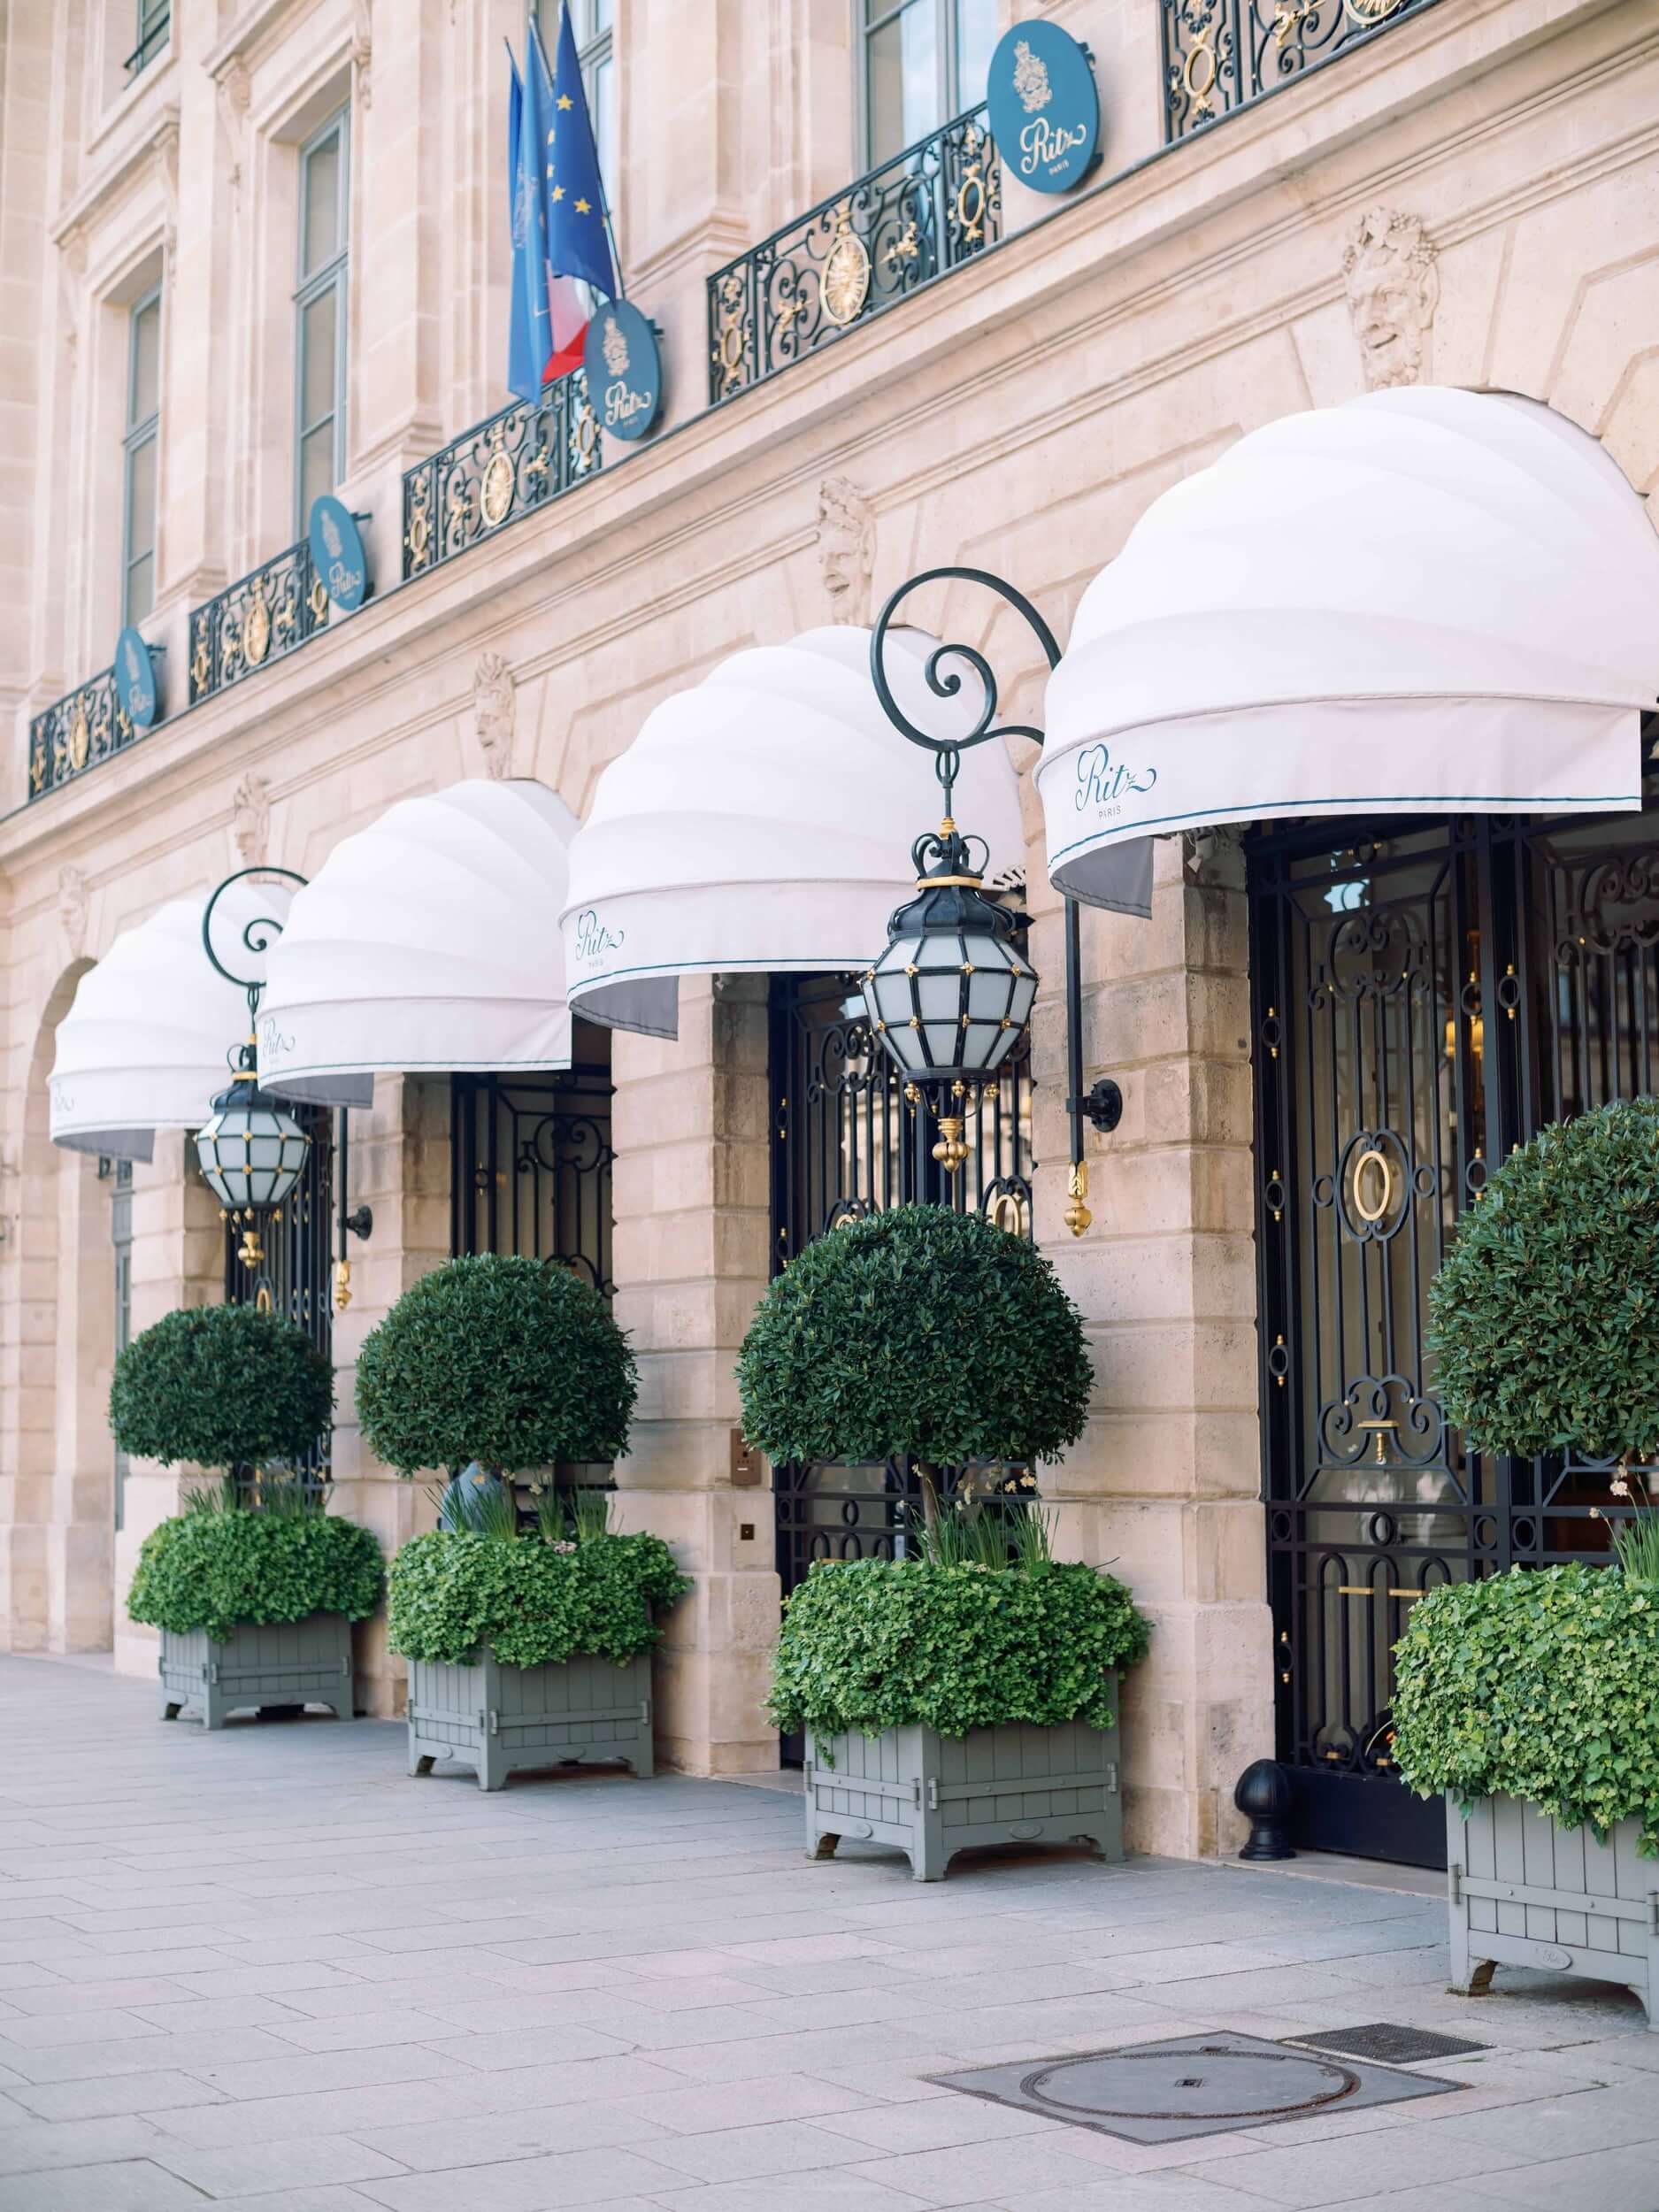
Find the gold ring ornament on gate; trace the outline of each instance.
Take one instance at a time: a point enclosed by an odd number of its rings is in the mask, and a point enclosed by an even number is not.
[[[1219,57],[1207,42],[1217,27],[1210,24],[1196,34],[1194,42],[1186,58],[1181,73],[1183,87],[1194,104],[1194,115],[1202,117],[1214,110],[1212,98],[1220,73]],[[1202,86],[1197,80],[1196,65],[1202,61],[1209,64],[1209,73]]]
[[[494,527],[504,520],[513,504],[514,476],[512,462],[504,451],[497,449],[492,456],[483,472],[480,493],[480,508],[486,526]]]
[[[1356,1216],[1369,1225],[1376,1225],[1394,1210],[1400,1194],[1400,1179],[1396,1164],[1379,1147],[1373,1144],[1362,1152],[1354,1163],[1350,1180],[1351,1204]],[[1372,1190],[1375,1203],[1368,1202],[1366,1183],[1373,1175]]]

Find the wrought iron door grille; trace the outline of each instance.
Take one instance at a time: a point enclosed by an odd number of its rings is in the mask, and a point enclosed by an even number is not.
[[[225,1296],[227,1303],[263,1304],[303,1328],[324,1356],[332,1359],[333,1114],[327,1108],[291,1105],[288,1110],[311,1138],[305,1167],[293,1192],[274,1212],[258,1217],[263,1259],[254,1267],[242,1260],[241,1225],[228,1218],[225,1225]],[[331,1433],[325,1433],[296,1470],[313,1486],[325,1485],[330,1478]]]
[[[1174,142],[1294,81],[1307,73],[1433,4],[1435,0],[1160,0],[1165,142]]]
[[[1327,826],[1259,833],[1250,841],[1263,1438],[1280,1755],[1296,1775],[1302,1835],[1313,1844],[1432,1864],[1444,1863],[1438,1810],[1408,1796],[1392,1779],[1392,1647],[1426,1589],[1523,1564],[1606,1554],[1609,1466],[1570,1458],[1524,1463],[1481,1456],[1442,1418],[1425,1344],[1427,1288],[1457,1223],[1494,1162],[1549,1121],[1652,1088],[1659,1076],[1659,862],[1651,813],[1574,821],[1477,818],[1379,825],[1372,840],[1333,849]]]
[[[1001,171],[982,104],[950,121],[788,224],[708,278],[707,303],[710,406],[726,400],[841,337],[844,332],[979,255],[1001,234]]]
[[[514,1078],[503,1075],[457,1075],[451,1078],[452,1250],[456,1253],[503,1252],[526,1255],[570,1267],[608,1297],[613,1297],[611,1083],[608,1057],[606,1033],[584,1027],[584,1047],[593,1056],[565,1072]]]
[[[603,443],[582,371],[578,370],[544,388],[538,406],[518,401],[472,428],[403,475],[403,575],[406,580],[449,560],[509,523],[557,498],[600,471],[603,465]]]

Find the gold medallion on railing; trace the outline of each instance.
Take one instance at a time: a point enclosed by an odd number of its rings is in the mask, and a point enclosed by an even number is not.
[[[326,618],[328,606],[328,593],[321,577],[314,575],[308,596],[308,603],[314,625],[321,625]]]
[[[414,507],[404,540],[411,557],[411,568],[417,569],[423,565],[430,534],[427,515],[424,504]]]
[[[1197,31],[1181,69],[1182,85],[1192,104],[1191,117],[1195,121],[1212,116],[1216,111],[1215,94],[1221,73],[1220,58],[1209,42],[1217,28],[1212,22]],[[1201,67],[1204,73],[1200,81]]]
[[[512,462],[505,452],[498,449],[494,452],[482,474],[480,488],[480,508],[484,522],[492,528],[505,519],[512,506],[514,495],[514,473]]]
[[[242,656],[250,667],[262,664],[269,650],[272,634],[271,616],[262,582],[256,587],[244,618],[242,634]]]
[[[1355,23],[1366,27],[1380,23],[1404,4],[1404,0],[1344,0],[1346,12]]]
[[[863,310],[869,296],[872,270],[871,259],[864,243],[850,229],[849,202],[842,201],[835,211],[836,234],[824,267],[820,285],[820,295],[824,313],[830,321],[843,327],[855,321]]]
[[[191,672],[198,695],[207,690],[211,674],[211,660],[206,636],[204,634],[199,636],[191,665]]]
[[[90,733],[84,702],[77,697],[71,718],[67,749],[69,764],[73,772],[79,773],[86,766],[90,749]]]

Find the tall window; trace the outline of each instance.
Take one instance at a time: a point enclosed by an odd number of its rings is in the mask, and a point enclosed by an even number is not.
[[[862,17],[861,65],[865,162],[873,168],[983,98],[989,61],[999,35],[997,0],[855,0]]]
[[[171,0],[136,0],[136,44],[125,64],[129,75],[135,76],[162,50],[168,42],[170,27]]]
[[[298,532],[303,534],[313,499],[336,487],[345,468],[349,142],[347,113],[342,111],[300,150],[299,283],[296,296],[297,338],[296,505]]]
[[[127,392],[126,410],[122,622],[135,625],[150,613],[154,601],[161,307],[159,290],[152,291],[133,307],[129,320]]]
[[[584,84],[608,205],[614,211],[616,204],[617,119],[617,76],[613,48],[615,0],[568,0]],[[564,0],[537,0],[537,23],[550,64],[554,58]]]

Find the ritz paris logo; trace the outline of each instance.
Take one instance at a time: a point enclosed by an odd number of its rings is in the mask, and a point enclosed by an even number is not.
[[[1157,780],[1157,770],[1149,767],[1138,776],[1125,764],[1113,762],[1108,746],[1102,742],[1084,749],[1078,756],[1074,807],[1079,813],[1090,810],[1106,818],[1121,812],[1120,801],[1125,793],[1143,795],[1151,791]]]
[[[602,924],[595,910],[588,909],[578,915],[575,928],[575,954],[578,961],[593,961],[607,951],[620,949],[625,941],[626,932],[611,932]]]

